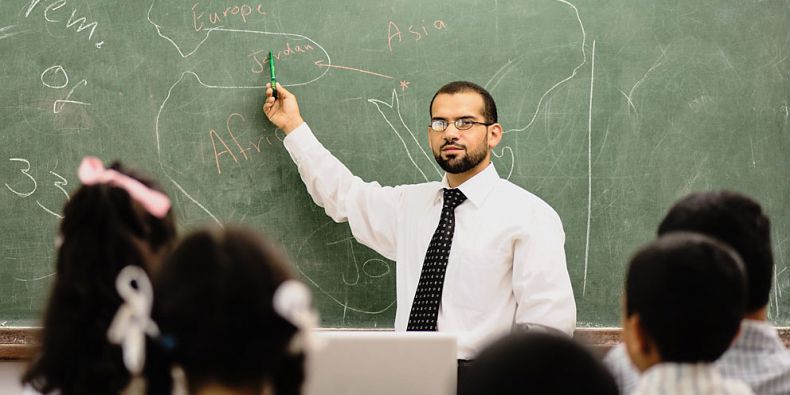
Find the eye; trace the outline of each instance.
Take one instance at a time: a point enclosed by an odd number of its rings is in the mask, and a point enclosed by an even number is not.
[[[443,131],[446,129],[448,125],[447,121],[439,119],[436,119],[432,120],[430,125],[431,129],[438,131]]]
[[[475,121],[471,119],[461,118],[463,119],[457,119],[455,123],[458,129],[464,130],[469,129],[475,124]]]

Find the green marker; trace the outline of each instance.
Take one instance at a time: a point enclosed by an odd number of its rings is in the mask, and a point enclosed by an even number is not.
[[[277,99],[276,81],[275,68],[275,62],[271,51],[269,51],[269,70],[270,72],[271,84],[273,92],[272,96],[276,99]]]

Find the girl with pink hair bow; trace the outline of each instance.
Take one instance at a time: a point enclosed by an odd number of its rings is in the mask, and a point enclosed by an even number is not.
[[[117,162],[106,168],[97,157],[85,157],[79,167],[78,175],[81,185],[66,204],[56,243],[55,277],[44,317],[40,351],[22,378],[28,393],[57,393],[61,395],[94,393],[117,394],[128,388],[133,378],[121,346],[113,343],[108,339],[108,331],[115,315],[125,301],[116,288],[116,278],[125,267],[136,266],[148,277],[157,271],[160,258],[172,248],[176,237],[176,228],[169,198],[154,181],[124,168]]]

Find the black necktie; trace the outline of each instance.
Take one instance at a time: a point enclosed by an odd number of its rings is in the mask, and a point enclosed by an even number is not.
[[[455,208],[466,200],[466,196],[458,189],[444,189],[444,203],[439,223],[428,247],[422,268],[420,278],[410,313],[407,331],[436,331],[438,312],[442,296],[443,284],[455,226]]]

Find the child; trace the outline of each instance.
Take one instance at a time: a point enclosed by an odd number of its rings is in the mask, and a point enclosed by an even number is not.
[[[128,386],[131,377],[122,360],[121,348],[109,342],[106,334],[115,313],[122,301],[115,287],[117,274],[126,266],[136,266],[148,272],[155,271],[160,256],[168,250],[175,238],[175,226],[167,196],[151,180],[124,169],[118,162],[105,169],[98,158],[86,157],[81,163],[78,174],[82,185],[66,204],[57,242],[56,275],[43,322],[41,349],[22,378],[28,392],[71,394],[118,394]]]
[[[775,327],[767,321],[767,311],[775,267],[772,255],[770,221],[758,202],[748,196],[732,191],[697,192],[683,197],[674,204],[659,225],[658,235],[675,231],[691,231],[705,234],[729,245],[738,253],[744,264],[747,280],[747,293],[746,312],[741,323],[741,331],[733,345],[715,363],[723,376],[745,381],[757,395],[771,395],[790,394],[790,354],[779,337]],[[623,345],[618,345],[607,356],[604,361],[614,373],[623,394],[631,394],[638,381],[638,372],[630,361]]]
[[[461,392],[465,395],[481,395],[488,394],[507,395],[530,394],[583,395],[589,394],[604,395],[617,395],[618,391],[615,381],[600,361],[581,346],[566,335],[536,331],[523,333],[514,333],[497,341],[483,350],[471,367],[469,389]]]
[[[729,247],[700,234],[677,232],[667,234],[644,247],[632,258],[626,278],[624,304],[623,337],[630,358],[642,373],[635,395],[659,394],[752,394],[751,390],[740,381],[723,378],[713,364],[727,349],[736,335],[745,309],[746,296],[745,279],[740,258]]]
[[[315,326],[317,317],[310,308],[309,291],[304,285],[296,281],[285,259],[275,247],[249,231],[236,229],[199,231],[186,238],[166,261],[155,283],[154,318],[161,334],[159,342],[163,348],[156,362],[150,356],[149,361],[160,365],[160,370],[171,371],[170,366],[181,368],[186,378],[186,386],[190,394],[272,394],[283,395],[300,394],[304,376],[304,361],[310,327]],[[149,385],[168,385],[149,377]],[[154,388],[157,393],[168,391]]]

